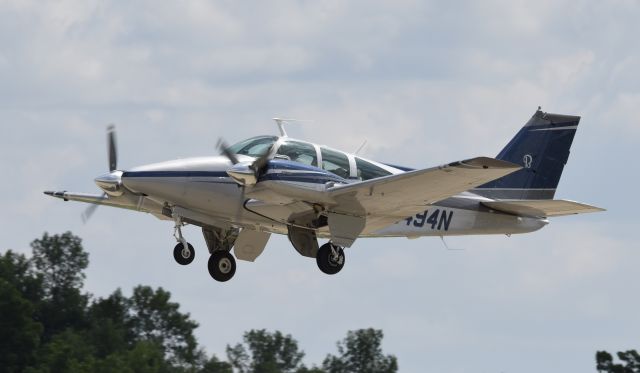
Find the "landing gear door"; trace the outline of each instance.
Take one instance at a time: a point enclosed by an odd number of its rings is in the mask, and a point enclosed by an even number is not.
[[[234,249],[235,256],[240,260],[243,260],[253,262],[263,251],[270,237],[270,233],[263,232],[247,229],[242,229],[235,242]]]
[[[328,223],[331,236],[331,240],[334,244],[346,247],[350,247],[358,237],[365,227],[366,219],[362,217],[347,215],[336,213],[328,213]]]

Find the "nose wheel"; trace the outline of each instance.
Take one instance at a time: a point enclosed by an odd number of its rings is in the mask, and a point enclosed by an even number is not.
[[[331,275],[337,274],[343,268],[345,261],[345,256],[343,248],[328,242],[320,247],[317,252],[316,261],[319,268],[323,273]]]
[[[236,263],[234,258],[228,251],[220,250],[215,250],[211,255],[208,261],[208,266],[209,274],[217,281],[221,282],[225,282],[229,280],[234,276],[236,269]]]
[[[176,218],[174,230],[174,236],[178,242],[173,251],[173,255],[176,262],[181,265],[188,265],[194,260],[195,256],[195,251],[192,245],[186,241],[182,234],[181,228],[183,224],[180,218]]]
[[[174,247],[173,254],[174,258],[177,263],[181,265],[188,265],[194,260],[195,256],[195,251],[192,245],[187,242],[185,247],[184,242],[180,242]]]

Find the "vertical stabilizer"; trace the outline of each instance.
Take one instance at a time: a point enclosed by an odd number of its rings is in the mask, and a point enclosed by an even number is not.
[[[473,192],[487,197],[497,199],[552,199],[555,194],[561,175],[570,153],[570,148],[580,120],[580,116],[574,116],[546,113],[538,109],[525,125],[498,155],[497,159],[507,161],[524,166],[521,170],[476,188]]]

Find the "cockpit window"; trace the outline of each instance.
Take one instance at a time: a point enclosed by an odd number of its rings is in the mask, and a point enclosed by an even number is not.
[[[362,159],[355,157],[358,177],[363,180],[367,180],[380,177],[391,175],[392,173],[380,167]]]
[[[231,146],[229,149],[232,153],[237,154],[245,155],[253,157],[258,157],[264,154],[274,144],[278,137],[272,136],[261,136],[259,137],[255,137],[242,141]]]
[[[299,162],[304,164],[313,166],[317,166],[317,156],[316,151],[314,146],[310,144],[296,141],[288,140],[281,144],[277,152],[278,155],[285,156],[292,161]]]
[[[322,168],[339,176],[343,178],[348,178],[350,174],[350,166],[348,157],[343,153],[329,149],[325,148],[321,148],[322,162]]]

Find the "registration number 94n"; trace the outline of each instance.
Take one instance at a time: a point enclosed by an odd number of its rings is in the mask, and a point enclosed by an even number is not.
[[[453,215],[453,211],[448,211],[444,209],[437,209],[433,210],[427,210],[405,219],[407,227],[412,225],[419,228],[425,227],[434,230],[441,230],[448,231]]]

